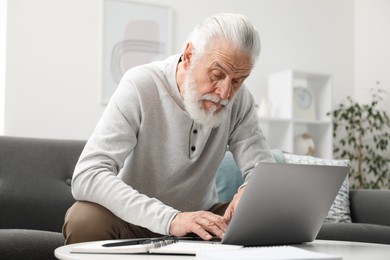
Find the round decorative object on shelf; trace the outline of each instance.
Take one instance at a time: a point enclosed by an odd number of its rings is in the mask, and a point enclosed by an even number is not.
[[[315,144],[314,140],[311,135],[307,133],[302,133],[304,134],[297,135],[294,140],[294,153],[301,155],[307,155],[311,156],[314,155],[315,149]]]
[[[293,116],[295,119],[314,120],[316,119],[315,110],[315,103],[314,96],[312,92],[309,88],[305,87],[294,87],[293,96]]]

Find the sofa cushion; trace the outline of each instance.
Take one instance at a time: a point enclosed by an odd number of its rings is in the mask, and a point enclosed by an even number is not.
[[[390,190],[366,189],[350,189],[350,201],[351,217],[353,222],[366,223],[381,225],[390,226]]]
[[[216,181],[216,185],[218,196],[219,202],[226,202],[231,201],[237,190],[239,186],[243,184],[243,179],[241,173],[234,160],[232,153],[228,151],[225,156],[217,172]]]
[[[33,230],[11,229],[0,229],[0,259],[35,259],[44,260],[48,259],[52,260],[55,259],[54,254],[54,250],[58,247],[64,245],[64,239],[61,233],[45,231]]]
[[[352,241],[359,242],[380,243],[385,244],[390,244],[390,227],[386,226],[373,224],[355,223],[324,223],[321,228],[318,235],[316,239],[331,240]]]

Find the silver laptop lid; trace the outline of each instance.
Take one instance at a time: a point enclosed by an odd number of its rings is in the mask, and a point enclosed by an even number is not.
[[[292,164],[266,163],[259,163],[255,168],[244,193],[238,205],[222,241],[225,244],[234,244],[248,246],[291,244],[313,241],[317,235],[326,216],[347,174],[349,167],[343,166],[310,165]]]

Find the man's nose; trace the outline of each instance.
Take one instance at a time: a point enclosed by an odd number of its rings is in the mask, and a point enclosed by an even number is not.
[[[220,97],[220,98],[224,100],[225,99],[229,99],[230,95],[231,95],[232,87],[231,81],[228,79],[223,80],[225,81],[220,82],[220,84],[218,84],[218,88],[217,88],[216,92]]]

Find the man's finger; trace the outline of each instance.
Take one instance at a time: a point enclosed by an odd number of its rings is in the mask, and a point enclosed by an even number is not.
[[[222,238],[225,232],[226,228],[219,226],[216,222],[208,220],[209,219],[200,219],[198,223],[201,225],[204,230],[217,236],[217,237]],[[208,238],[211,239],[211,238],[212,237]]]
[[[197,223],[193,223],[192,228],[191,227],[192,232],[199,236],[200,237],[204,240],[208,240],[212,239],[212,235],[209,234],[203,227],[203,226]]]
[[[229,205],[225,212],[223,218],[224,216],[224,218],[227,223],[230,223],[230,221],[232,217],[233,212],[233,208],[232,204],[229,204]]]
[[[222,238],[226,230],[227,226],[227,225],[223,217],[220,216],[210,212],[199,212],[201,213],[197,214],[196,219],[193,220],[198,224],[208,233],[214,234],[215,235],[220,238]]]
[[[224,217],[211,213],[209,213],[209,215],[205,218],[209,218],[208,219],[222,230],[225,231],[227,228],[227,224],[224,218]]]

